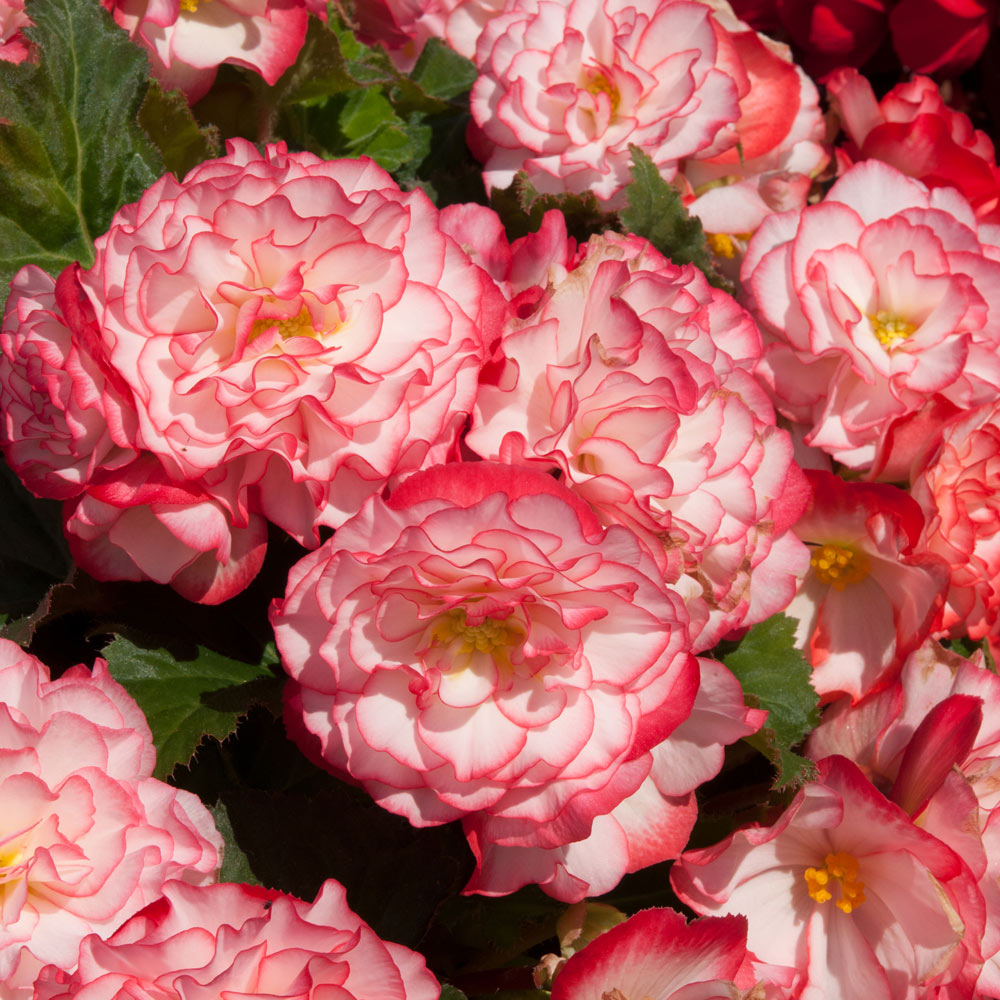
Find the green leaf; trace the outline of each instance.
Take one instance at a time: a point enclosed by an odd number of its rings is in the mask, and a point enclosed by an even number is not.
[[[768,719],[760,732],[748,738],[748,742],[770,759],[777,771],[774,788],[779,790],[815,779],[816,771],[814,763],[796,754],[793,750],[819,722],[818,697],[810,682],[811,668],[794,644],[795,621],[783,614],[777,614],[753,627],[734,650],[722,660],[740,681],[748,704],[768,710]]]
[[[582,243],[591,236],[616,227],[616,219],[614,215],[605,212],[595,196],[590,191],[583,194],[542,194],[535,189],[524,171],[519,171],[508,189],[492,191],[491,205],[503,221],[508,237],[512,240],[538,230],[545,212],[555,209],[565,216],[568,234]]]
[[[405,121],[397,116],[392,105],[379,88],[371,87],[351,93],[338,117],[339,128],[347,140],[347,151],[352,155],[368,155],[386,170],[394,171],[407,162],[423,160],[430,151],[431,129],[417,121]]]
[[[700,220],[689,215],[677,190],[662,178],[653,160],[636,145],[629,146],[633,164],[630,170],[633,180],[625,189],[628,207],[619,213],[621,225],[626,231],[646,238],[662,253],[677,265],[694,263],[713,285],[731,292],[731,286],[714,268]]]
[[[219,874],[219,881],[255,885],[262,885],[254,874],[246,855],[237,843],[226,805],[221,800],[209,808],[219,832],[224,840],[223,862]]]
[[[440,1000],[468,1000],[467,995],[457,988],[449,984],[442,984]]]
[[[428,41],[410,75],[426,94],[445,100],[451,99],[470,90],[478,75],[475,65],[472,61],[460,55],[439,39],[433,38]]]
[[[38,48],[39,62],[0,63],[0,118],[9,123],[0,127],[0,296],[6,297],[5,287],[17,269],[31,262],[54,274],[76,259],[88,267],[94,260],[93,239],[106,231],[113,214],[122,204],[136,199],[164,170],[158,153],[135,119],[146,88],[148,67],[146,58],[95,0],[29,0],[26,11],[36,26],[24,30]]]
[[[179,660],[166,648],[119,635],[102,651],[113,677],[123,685],[143,710],[152,730],[157,752],[156,777],[167,778],[178,764],[188,764],[204,736],[221,740],[235,731],[238,720],[255,704],[274,704],[282,683],[270,668],[278,659],[273,643],[266,648],[259,662],[247,663],[229,658],[203,646],[197,646],[193,659]]]
[[[174,91],[165,94],[156,81],[152,79],[139,112],[139,123],[159,150],[166,170],[173,172],[179,178],[183,178],[190,169],[207,159],[220,156],[223,150],[215,127],[201,128],[195,119],[188,103],[181,93]]]

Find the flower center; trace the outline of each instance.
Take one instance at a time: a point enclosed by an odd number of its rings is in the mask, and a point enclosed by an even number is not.
[[[809,896],[817,902],[822,904],[833,898],[829,888],[832,879],[840,884],[840,897],[835,906],[848,915],[865,901],[864,884],[858,880],[859,865],[856,858],[846,852],[828,853],[825,858],[825,867],[819,869],[811,867],[806,869],[804,875],[809,891]]]
[[[620,93],[605,72],[601,70],[590,70],[587,81],[584,85],[585,90],[595,96],[602,92],[610,98],[612,117],[616,112],[620,103]]]
[[[710,250],[718,256],[728,259],[734,258],[737,251],[737,241],[748,242],[753,233],[736,233],[731,235],[724,233],[707,233],[706,237]]]
[[[832,544],[825,544],[818,547],[810,559],[810,564],[820,582],[832,586],[840,592],[849,584],[858,583],[870,573],[870,563],[865,553],[851,547]]]
[[[179,9],[184,12],[193,13],[197,11],[201,0],[180,0],[179,5]],[[205,2],[210,2],[210,0],[205,0]]]
[[[460,644],[458,652],[468,654],[475,652],[492,655],[499,649],[504,657],[507,647],[520,643],[523,638],[523,633],[517,623],[508,618],[504,620],[494,620],[487,616],[477,624],[468,624],[465,609],[455,608],[437,619],[431,631],[431,638],[443,644],[449,644],[457,640]]]
[[[312,317],[307,307],[304,304],[298,315],[287,319],[267,318],[257,319],[253,324],[251,331],[250,340],[254,340],[272,327],[276,328],[283,341],[296,336],[316,337],[318,332],[313,325]]]
[[[916,325],[904,319],[896,313],[883,309],[868,317],[872,325],[873,332],[883,347],[891,348],[899,341],[909,338],[917,329]]]

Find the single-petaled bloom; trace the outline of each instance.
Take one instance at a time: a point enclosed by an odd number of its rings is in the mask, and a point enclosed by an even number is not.
[[[931,994],[922,991],[948,985],[962,970],[964,921],[982,921],[982,900],[970,872],[955,851],[914,824],[902,809],[885,798],[849,760],[834,755],[819,762],[819,780],[806,785],[773,826],[744,828],[716,846],[685,853],[672,869],[671,878],[679,897],[698,913],[713,915],[743,913],[748,919],[748,946],[762,962],[797,968],[804,978],[801,1000],[914,1000]]]
[[[542,294],[504,332],[498,357],[484,375],[467,444],[484,458],[559,470],[566,484],[592,504],[605,523],[625,523],[637,531],[660,561],[666,579],[681,586],[690,603],[698,650],[709,648],[728,630],[759,621],[786,606],[807,563],[808,553],[789,528],[808,501],[808,486],[794,462],[789,435],[777,428],[764,390],[749,371],[760,356],[760,336],[747,314],[725,293],[711,288],[697,269],[671,264],[642,239],[607,235],[591,239],[570,270],[555,262],[541,273]],[[538,255],[541,266],[554,256]]]
[[[271,85],[294,63],[305,39],[308,17],[307,0],[101,0],[116,20],[148,54],[153,74],[165,90],[180,89],[193,104],[212,87],[219,65],[227,63],[253,70]]]
[[[620,207],[612,200],[630,180],[630,143],[650,154],[665,179],[673,179],[680,159],[698,153],[706,157],[735,146],[738,140],[734,124],[740,116],[740,100],[749,88],[748,79],[731,44],[705,4],[684,0],[516,0],[488,24],[477,42],[476,61],[481,73],[471,92],[471,109],[487,157],[483,171],[487,189],[508,187],[517,172],[524,169],[535,188],[549,193],[590,191],[613,207]]]
[[[806,470],[813,492],[811,503],[793,530],[810,547],[810,568],[785,613],[797,619],[796,640],[813,666],[812,685],[825,700],[846,692],[855,700],[895,679],[907,655],[929,635],[947,587],[948,573],[944,560],[917,548],[925,522],[918,504],[901,489],[882,483],[848,483],[826,471]]]
[[[384,941],[348,907],[344,887],[330,879],[322,885],[314,902],[308,903],[282,893],[248,885],[222,884],[196,887],[179,882],[167,883],[162,897],[128,920],[106,940],[94,934],[81,943],[79,969],[69,978],[53,967],[44,970],[36,987],[35,1000],[126,1000],[154,996],[161,1000],[193,1000],[197,997],[267,997],[271,1000],[436,1000],[441,989],[420,955],[403,946]]]
[[[392,477],[445,459],[470,409],[491,325],[500,322],[505,304],[493,281],[438,227],[437,211],[420,190],[404,194],[390,176],[368,159],[327,161],[274,144],[261,153],[245,140],[231,140],[227,156],[200,164],[181,182],[166,174],[136,203],[122,207],[96,245],[98,259],[80,279],[96,313],[104,358],[128,393],[137,415],[136,447],[154,454],[171,482],[196,481],[232,513],[234,526],[246,525],[249,511],[262,514],[307,544],[315,542],[317,524],[338,525]]]
[[[980,241],[976,217],[968,202],[952,187],[929,189],[881,161],[870,160],[854,165],[816,206],[768,217],[753,238],[742,266],[742,281],[765,334],[765,352],[757,371],[770,385],[778,411],[803,425],[806,441],[855,471],[871,469],[880,443],[894,422],[912,418],[935,396],[958,408],[972,408],[996,397],[1000,384],[1000,269],[991,246]]]
[[[653,769],[651,750],[689,717],[699,686],[699,668],[692,654],[685,603],[663,584],[657,564],[623,525],[604,529],[584,503],[545,473],[473,461],[442,466],[411,476],[385,500],[375,496],[333,538],[292,568],[285,598],[273,606],[272,619],[282,660],[292,679],[286,693],[286,721],[306,751],[363,785],[379,804],[423,827],[463,818],[482,868],[472,881],[475,892],[508,892],[528,880],[505,864],[490,878],[489,846],[527,849],[525,865],[545,867],[546,890],[561,898],[583,898],[588,878],[564,888],[552,863],[529,853],[576,846],[590,837],[599,821],[639,790]],[[652,785],[644,790],[657,807],[641,834],[643,850],[663,860],[680,852],[694,817],[686,793],[679,801],[681,821],[674,824],[672,804]],[[624,837],[616,837],[598,866],[610,889],[631,865]],[[572,875],[573,857],[560,861]]]
[[[214,881],[222,844],[209,813],[194,795],[152,778],[156,752],[142,711],[110,676],[103,660],[96,660],[92,673],[82,666],[73,667],[53,682],[46,667],[7,640],[0,640],[0,881],[0,997],[11,1000],[27,997],[41,967],[50,963],[69,973],[75,968],[80,941],[89,934],[107,936],[126,918],[159,897],[165,880],[180,879],[198,884]]]
[[[949,185],[959,189],[975,210],[977,218],[993,223],[1000,222],[1000,174],[993,145],[986,133],[974,128],[968,116],[947,106],[936,84],[929,77],[919,76],[898,85],[877,102],[869,81],[855,70],[842,67],[827,80],[827,89],[849,141],[837,150],[838,167],[844,171],[854,162],[865,159],[879,159],[932,187]]]
[[[974,639],[987,639],[996,648],[1000,648],[1000,481],[1000,404],[990,403],[952,420],[943,430],[940,447],[929,463],[915,476],[912,491],[928,519],[922,544],[945,561],[951,574],[941,627],[950,636],[968,635]]]

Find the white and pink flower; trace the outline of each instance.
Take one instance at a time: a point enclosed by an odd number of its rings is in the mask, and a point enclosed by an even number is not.
[[[557,898],[583,899],[595,870],[607,890],[642,856],[665,860],[681,850],[694,819],[689,784],[676,803],[650,784],[641,793],[655,808],[631,811],[625,824],[643,824],[634,856],[622,831],[603,836],[608,817],[643,785],[654,766],[652,750],[690,716],[699,684],[684,603],[663,585],[658,566],[632,533],[621,525],[603,529],[586,504],[544,473],[488,463],[458,463],[410,476],[386,501],[374,496],[331,540],[292,569],[285,599],[274,604],[272,620],[283,661],[292,679],[287,692],[286,722],[306,752],[316,751],[324,764],[362,784],[380,805],[423,827],[463,818],[480,866],[468,891],[503,893],[536,879]],[[489,845],[521,852],[495,867]],[[596,833],[608,852],[594,855],[580,844]]]
[[[344,887],[328,879],[311,904],[279,892],[247,885],[223,884],[197,887],[174,881],[164,887],[163,896],[127,921],[106,940],[95,934],[82,941],[78,971],[69,977],[53,966],[44,970],[36,987],[35,1000],[130,1000],[138,996],[155,996],[163,1000],[190,1000],[194,997],[264,996],[278,1000],[319,1000],[336,995],[344,1000],[436,1000],[441,988],[418,954],[400,945],[384,941],[348,907]]]
[[[199,100],[213,85],[219,64],[227,63],[253,70],[271,86],[294,63],[305,39],[309,12],[305,0],[101,0],[117,21],[148,54],[153,74],[165,90],[180,89],[191,103]]]
[[[0,873],[3,885],[0,933],[0,995],[6,1000],[26,998],[41,967],[50,963],[69,973],[76,967],[79,943],[87,934],[107,935],[129,916],[159,897],[166,880],[179,879],[198,884],[214,881],[223,844],[207,811],[194,795],[152,778],[156,752],[144,716],[130,696],[111,678],[103,661],[97,659],[92,673],[80,665],[52,681],[45,666],[5,639],[0,642],[0,794],[4,805],[0,826]]]
[[[863,995],[874,1000],[915,1000],[951,983],[965,970],[967,924],[975,942],[982,929],[982,898],[966,865],[952,849],[914,824],[904,811],[883,797],[852,762],[834,755],[819,762],[820,779],[805,786],[773,826],[744,828],[714,847],[688,852],[672,867],[671,879],[680,898],[698,913],[712,915],[744,913],[748,920],[748,947],[762,962],[796,968],[803,976],[802,1000],[845,1000]]]
[[[181,183],[166,174],[137,203],[123,207],[97,245],[97,262],[80,279],[94,306],[106,360],[128,388],[138,419],[136,446],[155,455],[172,481],[225,482],[225,503],[245,525],[249,508],[261,513],[309,545],[319,524],[338,525],[391,478],[446,458],[471,407],[486,346],[506,307],[494,284],[438,227],[436,210],[421,191],[404,193],[387,174],[367,159],[326,161],[274,145],[262,155],[244,140],[231,140],[227,156],[198,165]]]
[[[640,534],[659,562],[666,579],[684,591],[693,618],[696,651],[710,648],[726,631],[764,619],[787,605],[808,562],[807,550],[789,530],[808,500],[808,487],[793,459],[790,437],[776,427],[766,393],[750,372],[760,355],[759,333],[749,317],[727,294],[711,288],[697,269],[672,265],[642,239],[608,235],[590,240],[568,272],[556,253],[537,254],[541,292],[505,330],[498,357],[484,375],[467,444],[485,458],[560,471],[565,483],[589,502],[605,523],[624,523]],[[526,261],[532,258],[525,245],[515,248]]]
[[[762,324],[767,342],[758,373],[769,383],[779,412],[803,425],[806,443],[818,447],[854,471],[871,469],[879,443],[894,422],[914,416],[936,393],[957,408],[971,408],[994,398],[1000,389],[1000,272],[995,250],[980,240],[977,218],[968,202],[952,187],[929,189],[881,161],[869,160],[851,167],[818,205],[769,217],[755,234],[743,263],[742,278],[752,312]]]
[[[811,549],[810,569],[785,613],[798,620],[796,640],[813,666],[812,685],[825,701],[847,692],[854,701],[894,680],[908,654],[926,639],[935,623],[949,576],[943,560],[918,548],[924,521],[918,504],[904,491],[882,483],[848,483],[828,472],[809,470],[805,473],[814,491],[811,503],[793,530]]]

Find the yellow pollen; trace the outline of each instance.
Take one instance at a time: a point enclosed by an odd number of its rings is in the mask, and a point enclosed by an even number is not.
[[[729,259],[734,258],[737,250],[735,240],[747,241],[752,237],[753,233],[736,233],[731,235],[723,233],[707,233],[706,238],[709,248],[715,255]]]
[[[887,348],[892,348],[898,341],[908,339],[917,329],[917,325],[903,319],[897,314],[883,309],[868,317],[872,325],[873,332],[881,344]]]
[[[811,566],[820,582],[832,586],[840,592],[848,585],[859,582],[870,573],[870,563],[865,553],[851,547],[832,544],[823,544],[816,549],[810,560]]]
[[[199,4],[203,0],[179,0],[179,9],[184,12],[193,13],[198,10]],[[210,2],[210,0],[204,0],[204,2]]]
[[[616,113],[620,102],[620,93],[605,73],[599,71],[591,75],[584,89],[595,96],[599,93],[606,93],[610,99],[612,116]]]
[[[809,896],[821,904],[831,900],[833,896],[828,887],[833,879],[840,885],[840,897],[835,904],[844,914],[849,914],[865,901],[864,884],[858,880],[859,865],[855,857],[845,852],[827,853],[824,868],[807,868],[804,877],[809,890]]]
[[[254,322],[249,340],[254,340],[272,327],[276,327],[279,334],[285,340],[295,336],[302,336],[315,337],[319,331],[314,328],[312,318],[307,307],[304,305],[297,316],[281,320],[270,318],[259,319]]]
[[[468,625],[465,611],[460,608],[455,608],[438,619],[431,630],[431,636],[435,641],[447,644],[457,640],[461,641],[459,652],[469,654],[475,652],[492,654],[499,649],[503,654],[507,647],[522,641],[523,634],[518,625],[510,619],[499,621],[486,617],[477,625]]]

